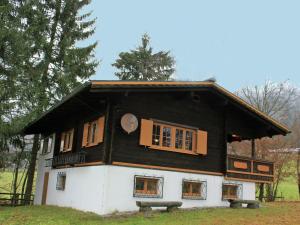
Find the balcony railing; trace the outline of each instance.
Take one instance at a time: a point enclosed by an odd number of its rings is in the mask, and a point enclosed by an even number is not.
[[[267,183],[273,182],[274,174],[274,166],[273,162],[244,157],[231,155],[227,155],[227,166],[226,177],[230,179],[243,180],[247,180],[256,182]]]
[[[67,165],[74,166],[72,165],[78,164],[85,163],[85,153],[83,152],[79,152],[77,153],[69,153],[56,156],[53,157],[51,161],[52,161],[52,167],[62,166]]]

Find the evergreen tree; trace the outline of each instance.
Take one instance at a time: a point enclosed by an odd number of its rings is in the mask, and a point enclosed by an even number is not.
[[[112,66],[116,67],[119,71],[114,74],[121,80],[137,80],[152,81],[154,80],[159,81],[163,81],[170,80],[172,75],[175,71],[175,62],[174,57],[170,56],[170,52],[160,51],[156,53],[153,53],[153,49],[149,46],[150,42],[150,38],[146,33],[142,37],[142,45],[136,49],[129,52],[121,52],[119,55],[119,59],[117,59],[115,63],[112,64]]]
[[[15,16],[16,14],[16,8],[12,1],[6,0],[2,0],[0,7],[0,168],[5,168],[6,159],[11,142],[15,142],[15,138],[16,130],[20,130],[19,127],[20,123],[12,122],[12,117],[17,116],[16,104],[17,106],[16,97],[16,90],[17,90],[15,81],[18,73],[20,73],[22,66],[22,58],[21,56],[25,50],[22,41],[22,33],[19,29],[21,22],[19,18]]]
[[[0,54],[0,84],[7,90],[15,90],[15,94],[11,91],[6,91],[5,94],[0,93],[0,98],[5,95],[8,97],[8,102],[14,102],[16,103],[9,111],[15,110],[20,113],[14,117],[21,116],[24,124],[36,118],[77,86],[86,80],[94,73],[98,63],[94,58],[94,51],[97,44],[96,42],[84,47],[78,45],[80,42],[90,37],[94,32],[95,19],[89,20],[91,13],[82,14],[83,7],[89,4],[91,0],[49,0],[45,1],[35,0],[4,0],[5,4],[1,4],[0,9],[6,14],[1,14],[0,31],[1,42],[0,47],[11,54]],[[35,135],[33,139],[33,144],[28,172],[26,191],[25,192],[28,200],[32,190],[36,159],[39,146],[39,136]],[[10,36],[5,35],[4,27],[8,29],[14,27],[16,33],[13,32],[9,35],[15,35],[15,39],[10,39]],[[2,42],[3,38],[7,38],[7,42]],[[10,92],[9,97],[6,93]]]

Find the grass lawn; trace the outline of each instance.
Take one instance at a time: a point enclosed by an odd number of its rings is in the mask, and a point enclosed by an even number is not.
[[[0,172],[0,192],[11,192],[11,188],[13,175],[13,172],[9,172],[8,171],[4,172]],[[20,193],[22,186],[24,177],[25,177],[24,171],[20,170],[18,176],[18,190]],[[35,190],[35,179],[33,185],[33,190]],[[35,177],[36,179],[36,174]],[[34,191],[33,192],[34,194]]]
[[[281,192],[285,199],[286,200],[300,200],[298,193],[298,188],[296,178],[292,177],[289,177],[287,178],[279,184],[277,196],[281,196]]]
[[[70,224],[74,225],[79,224],[91,224],[110,225],[108,224],[135,225],[159,224],[166,225],[197,225],[201,224],[210,225],[236,225],[234,224],[242,225],[246,224],[257,225],[259,224],[264,225],[285,225],[295,225],[300,224],[300,202],[277,202],[264,204],[260,209],[241,209],[219,208],[188,210],[181,210],[173,213],[159,212],[155,212],[149,217],[145,218],[143,214],[139,213],[132,215],[120,216],[116,216],[109,218],[105,218],[92,213],[87,213],[68,208],[62,208],[51,206],[32,206],[11,208],[7,207],[0,207],[0,224],[5,225],[20,225],[24,224],[29,225],[47,224],[64,225]]]

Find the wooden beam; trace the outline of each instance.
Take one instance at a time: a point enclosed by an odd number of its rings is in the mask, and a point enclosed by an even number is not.
[[[192,173],[202,174],[215,175],[222,176],[225,174],[218,172],[203,171],[199,170],[186,169],[170,167],[158,166],[148,165],[142,164],[138,164],[122,162],[112,162],[112,165],[121,166],[129,167],[133,167],[149,169],[166,170],[179,172]]]
[[[225,176],[225,180],[231,180],[242,181],[258,183],[273,183],[273,181],[267,181],[250,179],[242,178],[234,178]]]
[[[256,156],[255,150],[256,152],[255,147],[255,139],[251,139],[251,154],[252,158],[255,158]]]

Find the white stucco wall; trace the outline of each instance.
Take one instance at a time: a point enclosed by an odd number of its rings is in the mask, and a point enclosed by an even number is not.
[[[203,207],[229,206],[228,201],[222,201],[222,183],[226,182],[242,184],[242,199],[253,200],[255,199],[255,183],[235,181],[227,181],[221,176],[206,175],[158,170],[148,169],[113,166],[105,166],[108,167],[106,181],[106,192],[103,212],[106,214],[116,211],[132,211],[137,210],[136,201],[179,201],[183,202],[182,208]],[[138,198],[133,196],[134,180],[134,175],[143,176],[148,176],[163,177],[163,194],[162,198]],[[207,182],[207,196],[206,200],[194,200],[182,199],[182,179],[205,181]]]
[[[58,169],[51,170],[49,176],[48,192],[47,197],[46,204],[70,207],[85,211],[89,211],[101,214],[107,214],[115,212],[132,211],[139,210],[136,205],[136,201],[183,201],[183,208],[198,207],[207,207],[228,206],[228,201],[222,201],[222,183],[226,182],[242,184],[242,199],[255,200],[255,184],[249,182],[227,181],[221,176],[206,175],[187,173],[147,169],[117,166],[100,165],[98,166],[93,166]],[[138,198],[133,196],[134,182],[135,175],[142,176],[163,177],[163,193],[162,198]],[[182,179],[205,181],[207,182],[207,196],[206,200],[192,200],[182,199]],[[66,175],[65,190],[56,190],[57,174],[63,171]],[[40,203],[40,197],[36,201]],[[39,184],[36,188],[40,188]],[[43,181],[38,182],[43,184]]]
[[[99,214],[103,214],[103,202],[104,188],[106,177],[106,172],[107,168],[104,166],[89,166],[85,167],[81,167],[60,169],[52,170],[49,175],[49,180],[47,197],[46,204],[49,205],[55,205],[75,208],[83,211],[87,211],[94,212]],[[64,172],[66,176],[65,190],[56,190],[57,174],[60,172]]]

